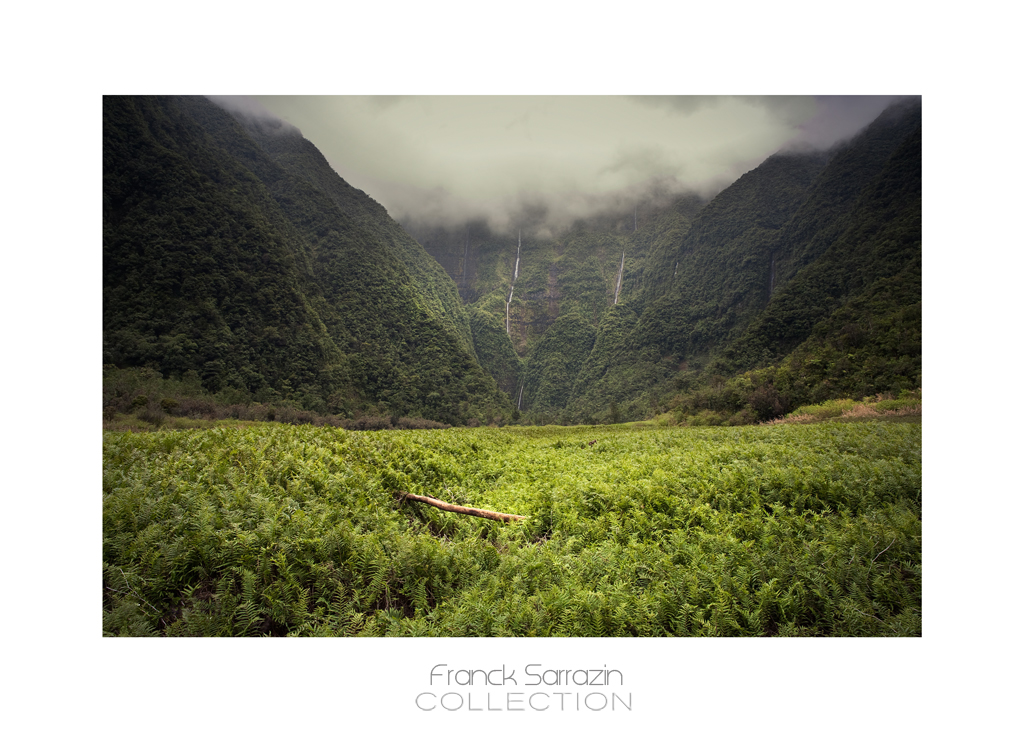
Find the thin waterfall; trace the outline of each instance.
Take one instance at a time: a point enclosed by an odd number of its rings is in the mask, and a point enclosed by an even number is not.
[[[675,277],[677,273],[678,267],[678,260],[675,264],[674,272],[673,273],[673,277]]]
[[[518,276],[518,272],[520,259],[521,243],[521,228],[519,231],[519,239],[517,247],[517,253],[516,260],[513,277],[513,286]]]
[[[513,276],[512,283],[506,305],[506,333],[510,334],[509,310],[515,283],[517,279],[520,259],[521,243],[521,228],[519,231],[519,238],[516,259]]]
[[[769,296],[770,297],[772,293],[774,288],[775,270],[775,255],[773,251],[771,260],[770,273]]]
[[[621,287],[623,270],[624,262],[624,252],[623,252],[618,275],[618,279],[615,292],[614,303],[612,304],[617,304]]]
[[[524,383],[521,387],[518,400],[517,409],[521,411],[521,406],[523,390],[525,385]]]

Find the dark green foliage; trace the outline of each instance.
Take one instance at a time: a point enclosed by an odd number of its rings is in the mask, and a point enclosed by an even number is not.
[[[545,421],[558,420],[560,411],[567,404],[579,369],[592,349],[595,337],[595,328],[576,309],[562,314],[544,334],[530,357],[525,372],[522,410],[538,416]]]
[[[831,151],[829,163],[815,182],[807,201],[779,235],[775,284],[776,289],[824,253],[842,233],[846,225],[846,215],[854,209],[864,192],[890,163],[890,158],[919,131],[921,120],[920,101],[909,100],[895,105],[883,112],[877,120],[848,144]],[[889,179],[903,185],[920,185],[920,164],[916,170],[904,169],[902,175]]]
[[[814,177],[824,167],[824,154],[811,155],[775,155],[755,170],[743,176],[702,209],[683,238],[661,254],[658,269],[673,272],[672,284],[666,293],[650,301],[639,322],[632,340],[636,347],[655,346],[661,355],[683,359],[706,353],[731,337],[748,322],[767,302],[773,249],[778,231],[806,199]],[[651,296],[664,289],[653,286]]]
[[[121,365],[151,365],[177,377],[191,369],[198,373],[211,392],[229,385],[253,393],[278,386],[290,373],[309,370],[298,362],[305,354],[285,353],[272,341],[317,322],[298,290],[297,274],[286,264],[292,257],[287,241],[269,226],[259,201],[245,202],[239,189],[258,195],[250,175],[229,157],[208,145],[204,135],[167,100],[107,98],[104,105],[104,361]]]
[[[475,360],[469,326],[452,282],[429,256],[394,223],[380,206],[338,178],[315,149],[293,129],[236,119],[203,98],[107,97],[104,102],[104,361],[121,367],[146,365],[175,378],[194,371],[208,392],[234,391],[240,402],[290,400],[307,410],[351,416],[358,411],[372,410],[456,423],[511,414],[511,405]]]
[[[695,196],[681,196],[669,207],[656,213],[632,237],[633,241],[649,251],[648,261],[641,274],[644,300],[651,301],[666,294],[672,290],[678,275],[678,249],[691,227],[693,221],[706,202]]]
[[[622,419],[646,418],[666,409],[676,389],[693,390],[690,406],[700,403],[723,424],[774,418],[782,410],[837,396],[857,397],[920,387],[921,161],[920,102],[912,100],[893,106],[854,139],[827,152],[777,153],[706,203],[691,195],[659,208],[647,206],[635,232],[616,215],[580,221],[556,236],[553,247],[534,242],[524,246],[525,279],[518,281],[511,306],[510,341],[523,360],[527,377],[525,396],[566,333],[548,340],[558,314],[572,311],[598,329],[593,348],[577,365],[568,400],[548,397],[531,405],[531,421],[607,422],[613,400]],[[415,229],[426,247],[460,283],[462,297],[503,320],[511,279],[516,240],[490,234],[481,223],[451,231]],[[757,369],[725,389],[708,379],[738,375]],[[618,312],[613,307],[618,266],[625,259]]]
[[[881,393],[920,389],[922,382],[921,337],[921,191],[920,126],[904,140],[842,221],[846,222],[826,251],[787,282],[742,336],[721,350],[721,355],[711,366],[714,373],[727,374],[775,360],[778,365],[755,370],[717,386],[708,378],[681,403],[681,414],[695,414],[705,408],[728,418],[749,405],[759,420],[770,419],[799,406],[841,397],[861,398]]]
[[[665,378],[668,369],[667,364],[662,363],[653,349],[641,354],[628,352],[628,339],[637,321],[637,315],[629,305],[620,304],[607,310],[597,330],[594,346],[576,375],[568,404],[563,414],[566,420],[573,423],[618,422],[625,418],[634,419],[651,409],[650,395],[645,389],[652,389]]]
[[[276,405],[277,414],[316,414],[320,420],[418,419],[451,424],[505,423],[522,408],[529,422],[603,422],[647,418],[671,406],[690,422],[743,424],[822,400],[918,389],[921,383],[921,114],[918,100],[895,105],[850,142],[824,153],[777,153],[708,202],[688,195],[660,205],[638,200],[635,231],[632,207],[583,220],[552,236],[536,227],[539,214],[527,210],[508,232],[493,232],[481,221],[446,229],[404,224],[424,245],[420,246],[376,203],[335,175],[315,147],[287,125],[231,115],[202,98],[107,98],[104,113],[104,361],[119,367],[151,367],[170,380],[193,379],[222,403]],[[157,426],[189,406],[174,394],[147,393],[147,403],[118,402],[117,411]],[[512,283],[521,224],[522,245],[518,279]],[[618,305],[614,306],[620,261],[623,273]]]
[[[524,229],[519,274],[508,309],[508,334],[504,333],[506,305],[512,282],[518,236],[496,235],[480,223],[450,230],[405,224],[460,284],[460,290],[477,314],[472,315],[477,355],[518,406],[522,395],[522,408],[529,421],[607,419],[610,402],[607,395],[617,390],[628,394],[631,388],[621,384],[611,389],[598,389],[591,403],[574,410],[571,416],[560,413],[579,386],[579,374],[594,342],[592,331],[612,309],[620,265],[624,260],[620,307],[635,297],[650,237],[624,229],[622,220],[612,219],[579,221],[556,239],[537,239]],[[530,355],[517,363],[515,369],[523,374],[508,392],[513,370],[510,355],[498,342],[503,337],[519,355]],[[603,347],[597,357],[601,369],[609,358]],[[645,220],[656,219],[660,211],[645,211]],[[675,207],[687,211],[696,203],[687,198],[688,204]],[[633,383],[632,371],[622,376]]]
[[[916,307],[919,315],[921,296],[921,130],[918,126],[895,151],[879,175],[863,191],[856,204],[843,220],[845,224],[831,245],[812,263],[804,267],[772,300],[744,335],[724,351],[724,356],[741,366],[754,365],[768,353],[772,357],[784,355],[803,342],[816,330],[822,334],[824,324],[847,302],[857,302],[861,324],[833,324],[828,330],[838,335],[841,328],[847,325],[844,341],[851,349],[882,336],[871,323],[872,316]]]
[[[653,282],[647,290],[653,297],[630,337],[618,362],[637,377],[633,392],[650,391],[651,377],[642,376],[659,359],[644,348],[656,347],[664,366],[709,368],[705,377],[676,379],[679,389],[703,388],[688,400],[691,415],[699,405],[738,423],[773,418],[797,406],[839,396],[859,397],[920,387],[921,157],[920,106],[908,103],[888,111],[858,137],[828,156],[774,157],[721,194],[700,212],[678,247],[673,289]],[[727,376],[771,364],[778,366],[753,372],[723,387],[712,382],[715,374]],[[669,269],[665,247],[659,256],[663,270]],[[579,384],[580,400],[594,387]]]
[[[164,378],[156,371],[146,368],[119,369],[109,365],[104,367],[103,382],[104,429],[142,431],[156,428],[171,429],[208,428],[213,420],[234,420],[244,422],[277,422],[298,425],[309,424],[359,430],[404,429],[443,429],[452,425],[420,417],[396,416],[385,414],[357,414],[351,418],[335,415],[326,415],[304,409],[293,400],[279,399],[267,404],[250,400],[235,390],[226,389],[214,395],[203,389],[197,374],[189,371],[182,380],[174,377]]]
[[[693,415],[700,405],[730,419],[770,419],[797,406],[839,396],[858,397],[921,387],[920,332],[921,308],[921,135],[919,103],[907,103],[887,111],[854,140],[831,154],[830,160],[811,187],[805,201],[780,230],[772,245],[771,261],[763,268],[768,286],[747,285],[747,302],[757,303],[763,292],[763,303],[740,319],[740,312],[712,308],[709,299],[700,299],[685,312],[683,295],[663,297],[645,316],[649,324],[647,342],[671,344],[674,357],[709,363],[709,376],[677,381],[683,391],[700,386],[686,400]],[[731,380],[728,385],[714,383],[716,376],[772,365]]]
[[[467,307],[476,354],[482,367],[495,378],[499,388],[517,403],[521,381],[521,363],[504,328],[504,324],[498,316],[475,307]]]

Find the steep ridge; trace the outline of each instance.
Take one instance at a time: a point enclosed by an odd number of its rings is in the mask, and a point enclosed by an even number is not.
[[[509,307],[510,343],[520,358],[521,380],[509,391],[510,377],[502,387],[522,409],[528,421],[584,422],[648,416],[667,407],[671,398],[742,371],[779,364],[803,344],[820,356],[830,328],[846,329],[845,346],[869,349],[873,366],[858,378],[844,361],[840,379],[832,365],[802,374],[787,386],[795,403],[818,393],[855,395],[920,386],[920,100],[912,100],[891,106],[855,138],[828,151],[780,151],[707,202],[690,195],[656,209],[648,207],[635,222],[633,211],[580,222],[546,242],[523,242],[522,261],[533,267],[532,278],[517,281]],[[470,308],[504,317],[504,293],[509,293],[516,248],[514,239],[491,234],[481,223],[461,230],[425,229],[406,224],[460,285],[460,293]],[[901,345],[877,350],[882,324],[892,322]],[[886,298],[882,274],[901,294]],[[865,308],[876,314],[870,324],[856,315]]]
[[[593,380],[594,366],[584,371],[564,416],[572,420],[591,417],[583,402],[602,392],[606,399],[630,400],[623,413],[633,416],[650,413],[652,406],[671,393],[665,380],[675,370],[722,375],[777,363],[815,333],[821,337],[845,326],[832,318],[845,307],[845,321],[859,320],[850,308],[874,310],[877,322],[848,327],[860,346],[873,352],[870,373],[853,379],[854,366],[847,362],[803,374],[788,385],[790,408],[812,398],[865,395],[920,386],[920,267],[921,245],[920,194],[920,102],[891,107],[855,139],[828,154],[776,155],[737,181],[701,211],[675,250],[666,247],[657,270],[669,272],[669,256],[678,258],[679,268],[667,293],[650,301],[622,349],[607,361],[620,372],[631,363],[637,377],[631,385],[616,376],[617,390]],[[880,326],[899,310],[904,354],[871,346],[887,338]],[[876,284],[887,276],[897,292],[887,293]],[[675,381],[685,389],[698,383],[689,378]],[[859,299],[870,288],[880,300]],[[661,364],[661,374],[652,373],[651,364]],[[659,293],[656,278],[648,293]],[[916,361],[906,350],[918,347]],[[902,358],[902,367],[888,368]]]
[[[779,231],[807,198],[812,183],[825,164],[824,154],[792,155],[775,154],[751,172],[745,174],[701,209],[683,238],[661,252],[660,261],[652,262],[652,269],[662,274],[660,281],[651,276],[652,288],[645,295],[645,310],[638,325],[637,344],[656,345],[661,354],[685,358],[691,353],[704,351],[728,338],[733,329],[743,324],[766,303],[772,250]],[[658,298],[664,279],[670,279],[667,292]]]
[[[556,419],[566,404],[587,353],[580,350],[580,343],[593,341],[593,333],[609,308],[621,306],[639,293],[645,258],[653,247],[665,246],[664,240],[674,232],[685,231],[702,202],[692,195],[658,208],[647,201],[622,212],[581,220],[553,237],[534,235],[538,227],[527,218],[523,223],[521,246],[517,227],[512,235],[493,232],[481,221],[458,227],[425,226],[409,221],[403,223],[456,281],[470,312],[481,314],[473,321],[475,346],[482,365],[498,378],[500,386],[524,412],[536,412],[530,419]],[[515,365],[507,352],[498,356],[495,322],[504,332],[507,312],[507,341],[516,354]],[[583,326],[587,333],[578,339],[575,328]],[[484,345],[478,336],[486,336],[489,345]],[[514,382],[510,377],[513,372],[521,374]],[[566,362],[567,354],[574,354],[572,362]],[[520,270],[516,279],[517,253]]]
[[[694,214],[692,219],[676,209],[668,215],[677,222],[660,237],[650,255],[638,266],[637,287],[628,302],[634,318],[616,318],[600,327],[606,335],[581,368],[562,416],[567,421],[593,421],[611,413],[612,403],[623,417],[645,414],[658,407],[660,396],[669,390],[671,376],[687,358],[729,338],[733,330],[748,322],[767,299],[767,280],[761,281],[770,264],[770,251],[778,230],[806,198],[810,185],[825,163],[823,154],[807,155],[776,155],[745,175]]]
[[[921,109],[919,100],[894,105],[851,141],[827,152],[778,152],[708,202],[689,195],[656,205],[646,200],[588,219],[552,235],[540,225],[542,212],[525,212],[507,233],[492,232],[482,221],[444,228],[394,222],[380,205],[336,175],[315,146],[286,124],[232,114],[201,97],[107,97],[104,102],[104,362],[121,367],[150,366],[169,376],[188,376],[225,400],[284,401],[324,413],[410,415],[457,424],[522,418],[528,422],[593,422],[646,417],[672,406],[688,414],[711,408],[744,421],[769,418],[808,401],[921,387]]]
[[[921,386],[922,269],[921,168],[921,128],[919,122],[857,199],[833,243],[819,258],[799,271],[771,302],[740,338],[723,350],[722,359],[728,368],[764,365],[787,355],[774,379],[786,384],[792,406],[833,397],[915,389]]]
[[[383,206],[349,184],[336,174],[318,149],[296,131],[292,134],[284,133],[265,121],[241,117],[240,121],[250,135],[271,159],[292,176],[304,181],[328,198],[343,215],[360,226],[382,244],[405,266],[422,301],[445,328],[467,349],[472,350],[472,339],[468,319],[453,281],[433,258],[389,216]],[[284,207],[291,203],[284,191],[278,202]]]
[[[234,117],[204,98],[107,97],[104,101],[104,361],[121,367],[149,365],[167,375],[200,374],[205,388],[238,399],[290,399],[306,408],[348,415],[361,411],[418,416],[458,424],[472,418],[489,420],[511,414],[511,404],[475,359],[469,323],[450,278],[376,203],[337,177],[312,145],[295,131]]]
[[[829,163],[815,182],[805,205],[798,211],[780,234],[777,244],[777,267],[776,288],[820,256],[841,233],[845,216],[855,206],[864,190],[883,170],[890,158],[921,125],[921,100],[907,100],[890,106],[870,125],[854,138],[829,152]]]

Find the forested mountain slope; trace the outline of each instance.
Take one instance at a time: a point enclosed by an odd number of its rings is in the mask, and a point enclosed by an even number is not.
[[[202,97],[106,97],[104,107],[104,361],[121,367],[150,366],[170,377],[196,372],[209,392],[229,392],[239,399],[291,400],[309,409],[349,415],[359,411],[418,416],[452,423],[508,417],[512,405],[478,363],[472,348],[470,325],[453,284],[440,267],[375,202],[340,179],[313,146],[292,128],[235,117]]]
[[[918,389],[921,384],[921,100],[897,103],[850,141],[827,151],[784,151],[772,156],[708,201],[692,195],[636,201],[553,233],[543,225],[544,211],[524,211],[506,232],[496,232],[480,221],[445,227],[390,219],[384,208],[337,176],[314,145],[288,124],[228,112],[203,97],[109,97],[104,99],[104,363],[124,367],[149,366],[169,377],[187,378],[225,401],[287,403],[325,414],[411,416],[455,424],[478,421],[601,422],[648,417],[671,408],[687,420],[711,412],[736,423],[767,419],[815,400]]]
[[[722,391],[723,381],[753,368],[718,406],[721,411],[763,417],[814,397],[855,396],[920,387],[921,147],[921,100],[910,100],[889,108],[855,138],[828,151],[778,152],[706,203],[689,195],[662,207],[637,205],[642,217],[631,212],[583,222],[542,242],[525,226],[521,250],[513,236],[490,233],[482,224],[447,231],[406,225],[457,281],[466,304],[491,316],[491,340],[503,324],[519,358],[519,384],[512,386],[510,361],[505,353],[502,386],[531,421],[585,422],[648,416],[711,390]],[[770,389],[778,409],[753,409],[754,391]],[[521,258],[519,279],[512,283],[517,250]],[[482,364],[493,369],[491,358],[481,355]]]

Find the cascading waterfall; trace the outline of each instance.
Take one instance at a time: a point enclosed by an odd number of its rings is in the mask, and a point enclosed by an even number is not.
[[[514,289],[514,284],[517,279],[520,259],[521,243],[521,228],[519,231],[519,238],[516,259],[513,276],[512,283],[506,305],[506,333],[510,334],[509,309]]]
[[[678,260],[675,264],[674,272],[673,273],[673,277],[675,277],[677,273],[678,267]]]
[[[517,248],[517,253],[516,260],[513,277],[513,286],[518,276],[518,271],[520,259],[521,243],[521,230],[519,230],[519,236]]]
[[[524,383],[521,387],[518,399],[517,410],[521,410],[522,395],[525,384]]]
[[[624,252],[623,252],[618,275],[618,279],[615,292],[614,303],[612,304],[617,304],[621,287],[623,270],[624,262]]]

